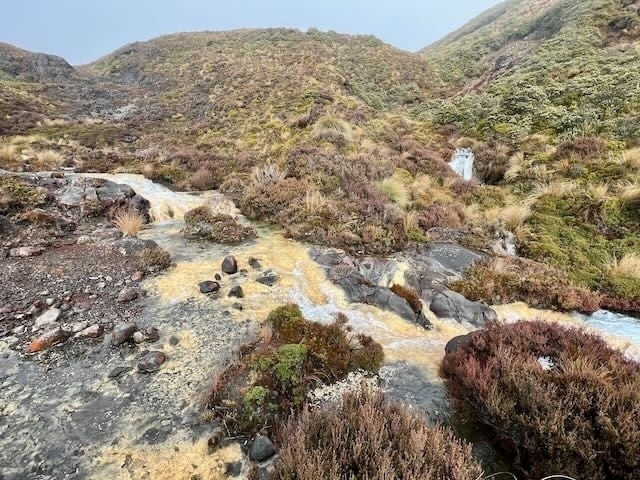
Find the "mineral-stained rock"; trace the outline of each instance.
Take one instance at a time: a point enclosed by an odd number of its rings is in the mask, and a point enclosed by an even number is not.
[[[30,353],[35,353],[50,347],[51,346],[65,341],[69,338],[70,334],[59,326],[47,331],[33,340],[30,344],[27,350]]]

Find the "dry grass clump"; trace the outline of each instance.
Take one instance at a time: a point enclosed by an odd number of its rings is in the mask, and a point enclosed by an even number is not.
[[[342,146],[352,142],[354,139],[354,128],[346,121],[331,115],[319,119],[314,126],[313,133],[313,138],[322,141],[327,141]]]
[[[284,442],[274,474],[274,480],[338,480],[358,478],[372,480],[394,479],[401,480],[433,480],[440,479],[463,480],[478,480],[482,475],[481,465],[472,456],[471,445],[457,439],[449,428],[428,426],[423,419],[399,403],[389,402],[381,392],[364,389],[344,396],[338,406],[332,405],[313,411],[305,410],[296,418],[289,421],[281,431],[280,436]]]
[[[283,181],[286,176],[286,172],[281,169],[277,164],[268,164],[261,166],[257,166],[252,169],[251,180],[256,187],[264,187],[273,185]]]
[[[640,185],[632,183],[626,183],[620,188],[618,192],[618,196],[623,205],[630,207],[635,207],[640,206]]]
[[[399,178],[390,177],[377,183],[379,189],[386,194],[391,201],[401,207],[407,205],[410,199],[410,195],[407,186]]]
[[[489,304],[507,304],[522,301],[535,308],[558,309],[566,311],[580,311],[590,313],[598,310],[600,297],[587,289],[574,284],[564,273],[552,267],[534,261],[521,258],[498,258],[479,261],[470,267],[463,279],[450,284],[450,288],[458,292],[473,301],[483,301]]]
[[[622,153],[621,158],[621,163],[630,169],[640,169],[640,148],[633,148],[635,149],[628,150]]]
[[[5,167],[11,166],[16,159],[18,151],[17,147],[11,144],[0,145],[0,166],[7,166]]]
[[[456,350],[446,354],[441,366],[441,374],[458,421],[468,422],[481,431],[492,444],[512,460],[515,473],[525,478],[538,479],[551,472],[560,472],[571,477],[599,480],[630,480],[638,478],[640,425],[640,364],[625,357],[623,353],[608,346],[602,338],[556,324],[539,321],[524,321],[513,324],[490,323],[482,330],[475,332]]]
[[[63,165],[65,158],[59,153],[53,150],[42,150],[35,153],[36,164],[37,168],[42,170],[47,169],[55,169],[59,168]]]
[[[211,170],[205,167],[201,167],[195,172],[189,176],[188,180],[187,180],[192,189],[200,191],[211,190],[216,187],[216,179]]]
[[[553,181],[549,182],[538,183],[535,188],[530,198],[537,200],[545,196],[550,196],[560,198],[570,195],[576,190],[578,186],[576,182],[566,181]]]
[[[625,255],[620,260],[613,256],[606,264],[606,269],[609,274],[615,276],[640,280],[640,254],[630,253]]]
[[[592,202],[598,205],[605,203],[610,197],[610,186],[606,183],[601,183],[599,184],[593,184],[588,186],[586,190],[586,197]]]
[[[528,205],[512,205],[499,209],[499,218],[509,230],[514,231],[519,227],[523,225],[524,223],[532,214],[531,209]]]
[[[137,237],[144,223],[144,219],[142,215],[136,211],[132,210],[121,210],[115,214],[113,222],[116,227],[121,231],[124,237]]]

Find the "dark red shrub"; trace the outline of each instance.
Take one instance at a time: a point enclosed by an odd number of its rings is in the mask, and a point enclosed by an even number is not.
[[[418,220],[419,226],[425,231],[435,227],[452,228],[461,228],[462,224],[462,220],[458,211],[452,206],[439,203],[434,203],[426,207],[419,213]]]
[[[574,477],[598,480],[634,480],[640,478],[640,364],[626,358],[624,354],[611,348],[599,337],[556,324],[539,321],[524,321],[513,324],[489,323],[486,328],[470,335],[468,341],[446,355],[440,367],[452,406],[459,420],[472,423],[484,432],[496,448],[503,450],[513,459],[513,467],[523,478],[538,479],[552,473],[560,473]]]

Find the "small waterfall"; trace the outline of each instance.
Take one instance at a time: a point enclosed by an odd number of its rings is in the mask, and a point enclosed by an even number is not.
[[[473,179],[473,166],[475,158],[472,150],[467,148],[459,148],[453,155],[449,165],[453,171],[466,181]]]

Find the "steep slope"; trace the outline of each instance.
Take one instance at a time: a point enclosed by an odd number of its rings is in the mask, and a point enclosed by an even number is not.
[[[456,96],[448,101],[435,116],[439,123],[453,123],[468,134],[483,136],[500,133],[514,140],[537,131],[564,135],[595,134],[623,140],[638,138],[638,114],[640,108],[640,22],[638,15],[639,2],[631,0],[513,0],[499,5],[440,42],[422,51],[422,56],[432,62],[440,78]]]

